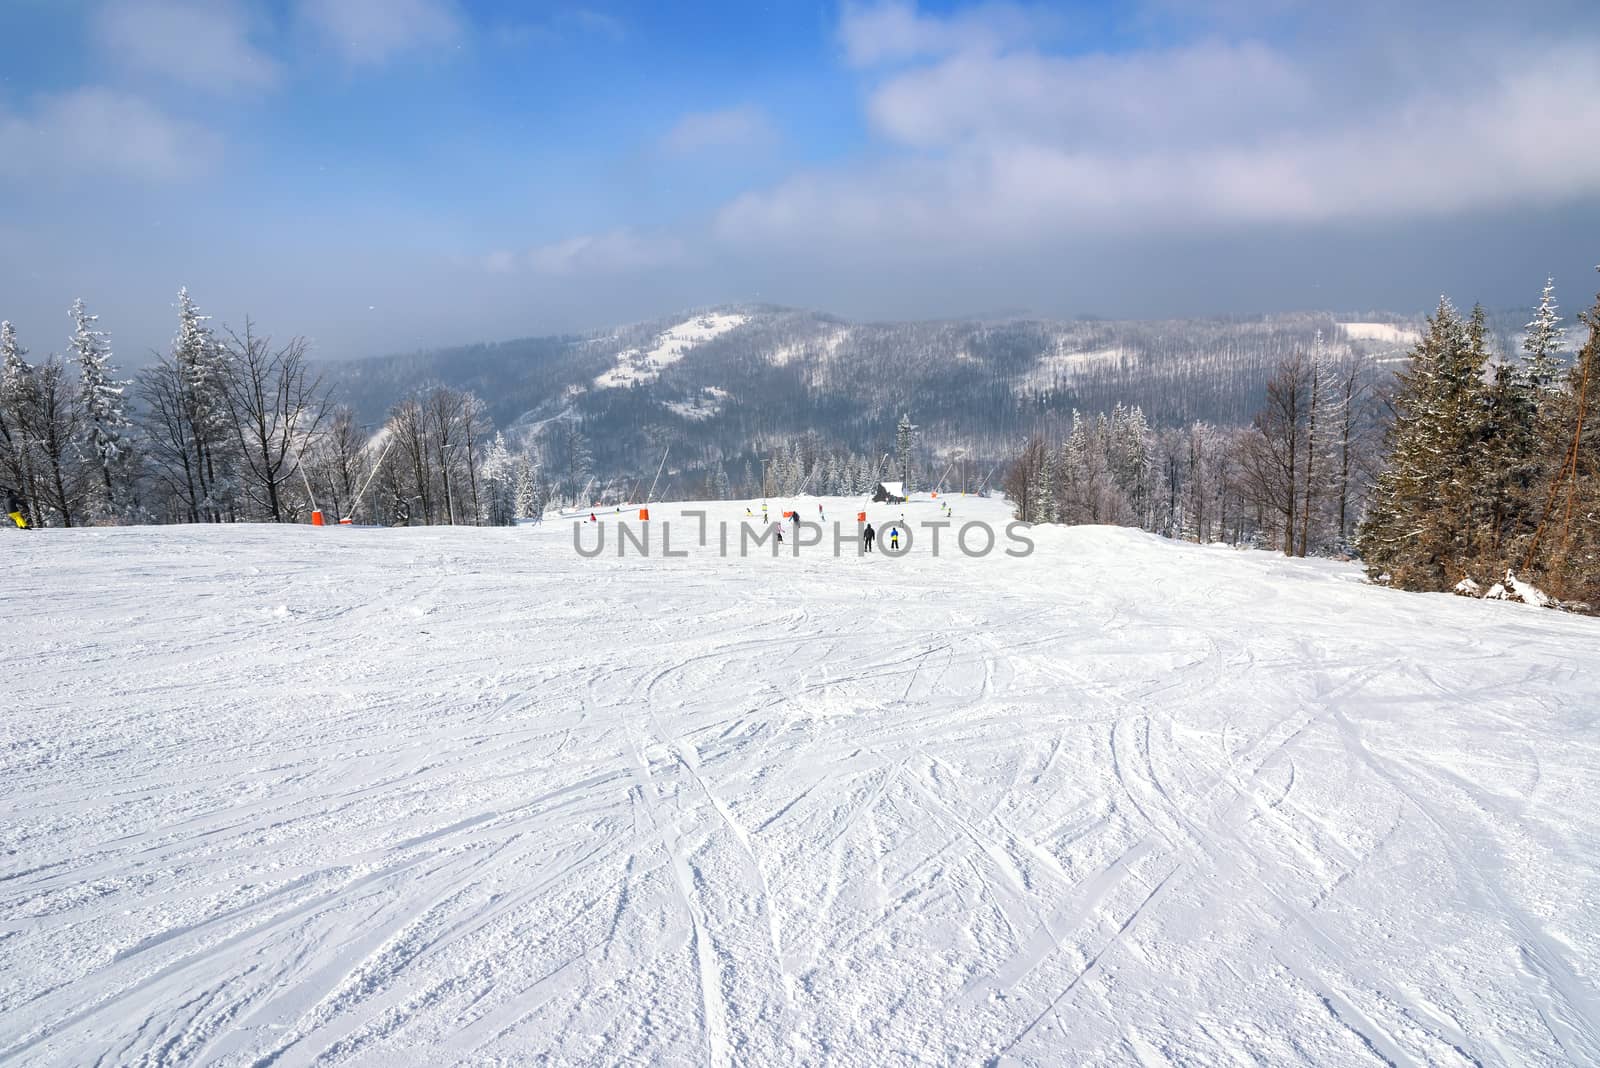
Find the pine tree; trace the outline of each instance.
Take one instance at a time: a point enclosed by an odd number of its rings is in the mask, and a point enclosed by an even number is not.
[[[1554,286],[1553,279],[1547,278],[1540,301],[1532,321],[1526,324],[1527,333],[1523,342],[1528,380],[1533,390],[1541,392],[1557,389],[1561,368],[1560,354],[1565,344],[1565,337],[1553,292]]]
[[[179,330],[173,344],[173,359],[177,372],[192,459],[191,476],[195,483],[193,496],[198,512],[197,518],[220,522],[229,506],[228,433],[229,428],[226,369],[226,355],[207,324],[209,316],[201,315],[184,287],[179,292]]]
[[[542,508],[535,469],[528,456],[524,455],[517,460],[515,478],[515,515],[519,518],[533,518],[540,514]]]
[[[1470,560],[1476,520],[1482,507],[1480,447],[1486,427],[1487,389],[1482,378],[1487,357],[1486,334],[1481,307],[1466,324],[1443,297],[1425,335],[1415,346],[1407,369],[1399,375],[1394,418],[1388,438],[1389,456],[1373,493],[1359,543],[1369,574],[1409,590],[1443,590],[1455,585]]]
[[[1496,365],[1485,399],[1485,415],[1478,452],[1477,480],[1485,501],[1477,527],[1476,570],[1489,577],[1502,575],[1514,562],[1532,533],[1535,517],[1534,485],[1541,469],[1538,399],[1548,395],[1535,388],[1532,369],[1535,358],[1531,353],[1526,366],[1503,360]]]
[[[1031,514],[1028,521],[1039,523],[1052,523],[1057,521],[1059,514],[1057,499],[1059,492],[1057,476],[1057,463],[1055,453],[1047,447],[1041,447],[1034,469],[1032,490],[1030,494]]]
[[[515,466],[502,434],[497,433],[487,448],[477,471],[481,491],[479,495],[480,509],[479,519],[491,525],[508,525],[516,518],[515,482],[516,474]]]
[[[910,421],[909,413],[905,413],[896,428],[896,467],[902,486],[902,491],[908,498],[914,490],[913,452],[915,433],[918,428]]]
[[[116,368],[110,363],[111,351],[104,332],[93,328],[99,316],[88,314],[81,298],[73,302],[70,311],[75,327],[71,340],[72,353],[80,368],[80,399],[83,406],[91,450],[100,476],[100,492],[93,508],[102,518],[118,514],[122,506],[118,482],[128,456],[128,431],[131,425],[126,413],[125,388],[128,383],[116,380]]]

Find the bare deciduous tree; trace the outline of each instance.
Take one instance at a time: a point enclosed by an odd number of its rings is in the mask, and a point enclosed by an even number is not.
[[[280,348],[273,348],[269,336],[255,334],[252,321],[247,317],[242,335],[229,330],[226,397],[241,452],[244,494],[259,513],[277,523],[289,517],[282,486],[296,477],[306,446],[325,420],[329,405],[320,377],[309,373],[304,339],[294,338]]]

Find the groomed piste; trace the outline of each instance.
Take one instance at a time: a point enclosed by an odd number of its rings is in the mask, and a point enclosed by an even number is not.
[[[751,503],[649,507],[688,558],[577,554],[571,520],[498,530],[240,526],[48,530],[2,537],[8,623],[0,635],[8,707],[0,722],[0,1064],[1162,1064],[1600,1064],[1600,622],[1531,607],[1374,589],[1354,565],[1184,544],[1116,528],[1038,528],[1031,557],[935,555],[920,531],[903,559],[822,548],[727,557],[697,544],[691,506],[737,527]],[[771,522],[787,508],[853,525],[858,500],[771,500]],[[954,522],[1009,520],[1004,501],[954,498]],[[937,519],[934,502],[868,509],[873,523]]]

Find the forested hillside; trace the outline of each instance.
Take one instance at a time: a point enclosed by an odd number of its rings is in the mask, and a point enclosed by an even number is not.
[[[943,454],[959,449],[971,457],[1006,455],[1020,438],[1044,425],[1069,422],[1073,411],[1108,412],[1117,404],[1141,409],[1152,426],[1180,426],[1196,421],[1243,426],[1261,404],[1267,381],[1284,357],[1313,349],[1319,333],[1331,347],[1378,360],[1402,354],[1417,324],[1393,319],[1348,333],[1332,315],[1304,313],[1268,317],[1157,321],[964,321],[854,324],[814,312],[763,306],[726,307],[575,337],[533,338],[328,366],[330,378],[366,422],[380,424],[397,398],[427,382],[470,391],[484,400],[489,418],[519,446],[555,418],[580,421],[599,471],[634,470],[671,443],[680,461],[738,463],[764,448],[813,432],[828,445],[871,453],[889,449],[897,416],[910,411],[920,427],[920,445]],[[696,321],[714,321],[720,329],[695,331]]]

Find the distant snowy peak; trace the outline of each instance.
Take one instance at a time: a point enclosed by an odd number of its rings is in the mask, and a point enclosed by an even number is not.
[[[658,378],[662,370],[680,361],[692,349],[749,322],[751,318],[748,314],[719,312],[697,316],[676,325],[657,335],[651,349],[631,348],[618,353],[614,366],[594,379],[594,387],[601,389],[620,387],[653,381]]]

